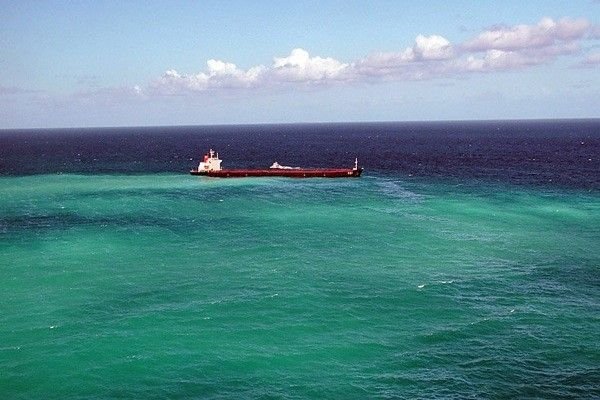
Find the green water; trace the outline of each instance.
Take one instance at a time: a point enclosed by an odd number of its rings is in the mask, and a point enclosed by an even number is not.
[[[46,175],[0,178],[0,398],[35,398],[472,398],[555,397],[591,398],[600,397],[600,194],[565,190],[435,182],[379,176],[342,180],[239,179],[223,180],[161,174],[111,176]]]

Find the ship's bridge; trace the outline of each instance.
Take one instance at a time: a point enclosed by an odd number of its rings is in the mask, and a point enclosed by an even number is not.
[[[221,164],[222,160],[219,157],[218,153],[216,153],[210,148],[209,153],[205,154],[203,160],[199,164],[198,171],[217,171],[221,170]]]

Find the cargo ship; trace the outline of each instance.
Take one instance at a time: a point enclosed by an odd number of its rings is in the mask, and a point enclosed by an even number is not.
[[[364,169],[358,166],[358,160],[355,158],[354,168],[307,168],[283,166],[276,162],[272,164],[269,168],[259,169],[221,169],[221,161],[217,152],[216,154],[211,148],[208,153],[204,155],[197,168],[191,169],[190,174],[212,177],[228,178],[251,177],[281,177],[304,178],[326,178],[359,177]]]

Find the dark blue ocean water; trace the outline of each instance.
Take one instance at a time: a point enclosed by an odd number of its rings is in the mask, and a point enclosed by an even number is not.
[[[0,399],[210,398],[351,399],[380,398],[600,398],[600,120],[333,124],[0,131]],[[224,167],[265,167],[276,161],[288,165],[324,167],[352,166],[356,156],[366,171],[357,179],[294,179],[280,178],[220,179],[192,176],[187,173],[210,147],[220,152]]]
[[[230,126],[79,129],[21,131],[9,130],[0,132],[0,175],[13,175],[56,173],[118,173],[181,172],[191,169],[207,148],[219,150],[225,167],[264,167],[276,160],[291,165],[323,167],[351,164],[356,155],[368,173],[399,174],[406,176],[448,179],[470,179],[524,185],[555,185],[600,190],[600,120],[558,120],[544,121],[442,122],[266,125]]]

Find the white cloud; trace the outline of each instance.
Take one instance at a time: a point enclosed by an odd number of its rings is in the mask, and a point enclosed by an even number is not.
[[[520,69],[537,65],[548,63],[560,55],[570,54],[579,50],[579,46],[575,44],[564,44],[538,49],[533,49],[528,51],[506,50],[491,49],[486,51],[483,57],[476,55],[469,55],[464,63],[461,59],[457,64],[462,66],[465,71],[470,72],[485,72]]]
[[[591,32],[592,25],[585,19],[579,19],[563,18],[557,21],[550,18],[542,18],[536,25],[518,25],[511,27],[504,26],[492,28],[481,33],[461,46],[463,52],[467,54],[466,61],[458,61],[466,72],[484,72],[519,69],[551,62],[559,56],[576,53],[580,51],[579,41]],[[481,52],[485,52],[483,56],[476,55]]]
[[[300,48],[295,48],[289,56],[280,58],[275,57],[273,65],[270,70],[271,79],[275,82],[299,82],[310,83],[321,82],[327,80],[337,80],[344,79],[344,75],[350,65],[341,62],[332,58],[310,57],[309,53],[305,50]]]
[[[585,19],[579,19],[563,18],[556,22],[550,18],[544,18],[535,25],[518,25],[511,27],[502,26],[493,28],[480,33],[477,37],[466,42],[462,47],[468,51],[476,51],[499,50],[510,51],[522,49],[540,48],[554,45],[561,42],[570,42],[582,38],[586,32],[590,29],[590,23]]]
[[[212,59],[207,61],[207,71],[188,75],[180,73],[173,69],[168,70],[158,79],[150,85],[150,91],[161,94],[178,94],[182,92],[192,92],[223,88],[247,88],[255,86],[259,81],[264,70],[262,66],[253,67],[246,71],[239,69],[235,64]]]
[[[370,76],[374,77],[392,75],[398,73],[399,70],[406,66],[415,59],[413,49],[408,47],[405,51],[401,52],[375,53],[357,61],[353,66],[354,70],[360,75],[369,77]]]
[[[293,49],[288,56],[275,57],[270,66],[258,65],[245,70],[230,62],[212,59],[208,60],[204,71],[194,74],[182,74],[172,69],[168,70],[146,88],[135,87],[133,91],[141,95],[154,94],[173,95],[222,89],[261,89],[285,86],[319,86],[362,81],[373,82],[385,80],[419,80],[440,78],[465,74],[521,69],[551,62],[559,56],[580,52],[580,42],[585,39],[593,40],[595,29],[587,19],[562,18],[556,21],[550,18],[542,18],[538,23],[530,25],[500,26],[489,29],[462,44],[454,45],[445,37],[437,35],[418,35],[412,46],[400,51],[375,53],[354,61],[344,62],[330,57],[312,56],[302,48]],[[590,65],[596,65],[595,56],[584,62]]]
[[[484,57],[469,56],[463,65],[465,71],[482,72],[487,72],[497,70],[505,70],[522,68],[522,67],[539,63],[536,59],[526,57],[518,52],[492,49],[487,51]]]
[[[235,64],[213,59],[208,60],[206,71],[191,75],[182,74],[172,69],[168,70],[150,85],[150,91],[162,94],[178,94],[182,92],[199,92],[213,89],[226,88],[238,89],[262,86],[274,86],[290,82],[299,83],[311,83],[328,82],[344,79],[345,73],[348,69],[349,65],[332,58],[311,57],[306,50],[298,48],[293,50],[288,57],[276,57],[270,67],[259,65],[246,70],[239,69]]]
[[[413,47],[413,51],[419,59],[428,60],[441,60],[448,59],[453,57],[453,49],[449,41],[442,36],[434,35],[428,36],[418,35],[415,41],[415,45]]]
[[[438,71],[446,69],[445,65],[442,61],[451,60],[454,56],[454,51],[450,42],[442,36],[434,35],[428,36],[418,35],[413,46],[399,52],[376,53],[363,58],[352,64],[353,72],[355,76],[371,78],[376,77],[397,78],[411,80],[423,79],[428,76],[431,76],[432,71]]]

